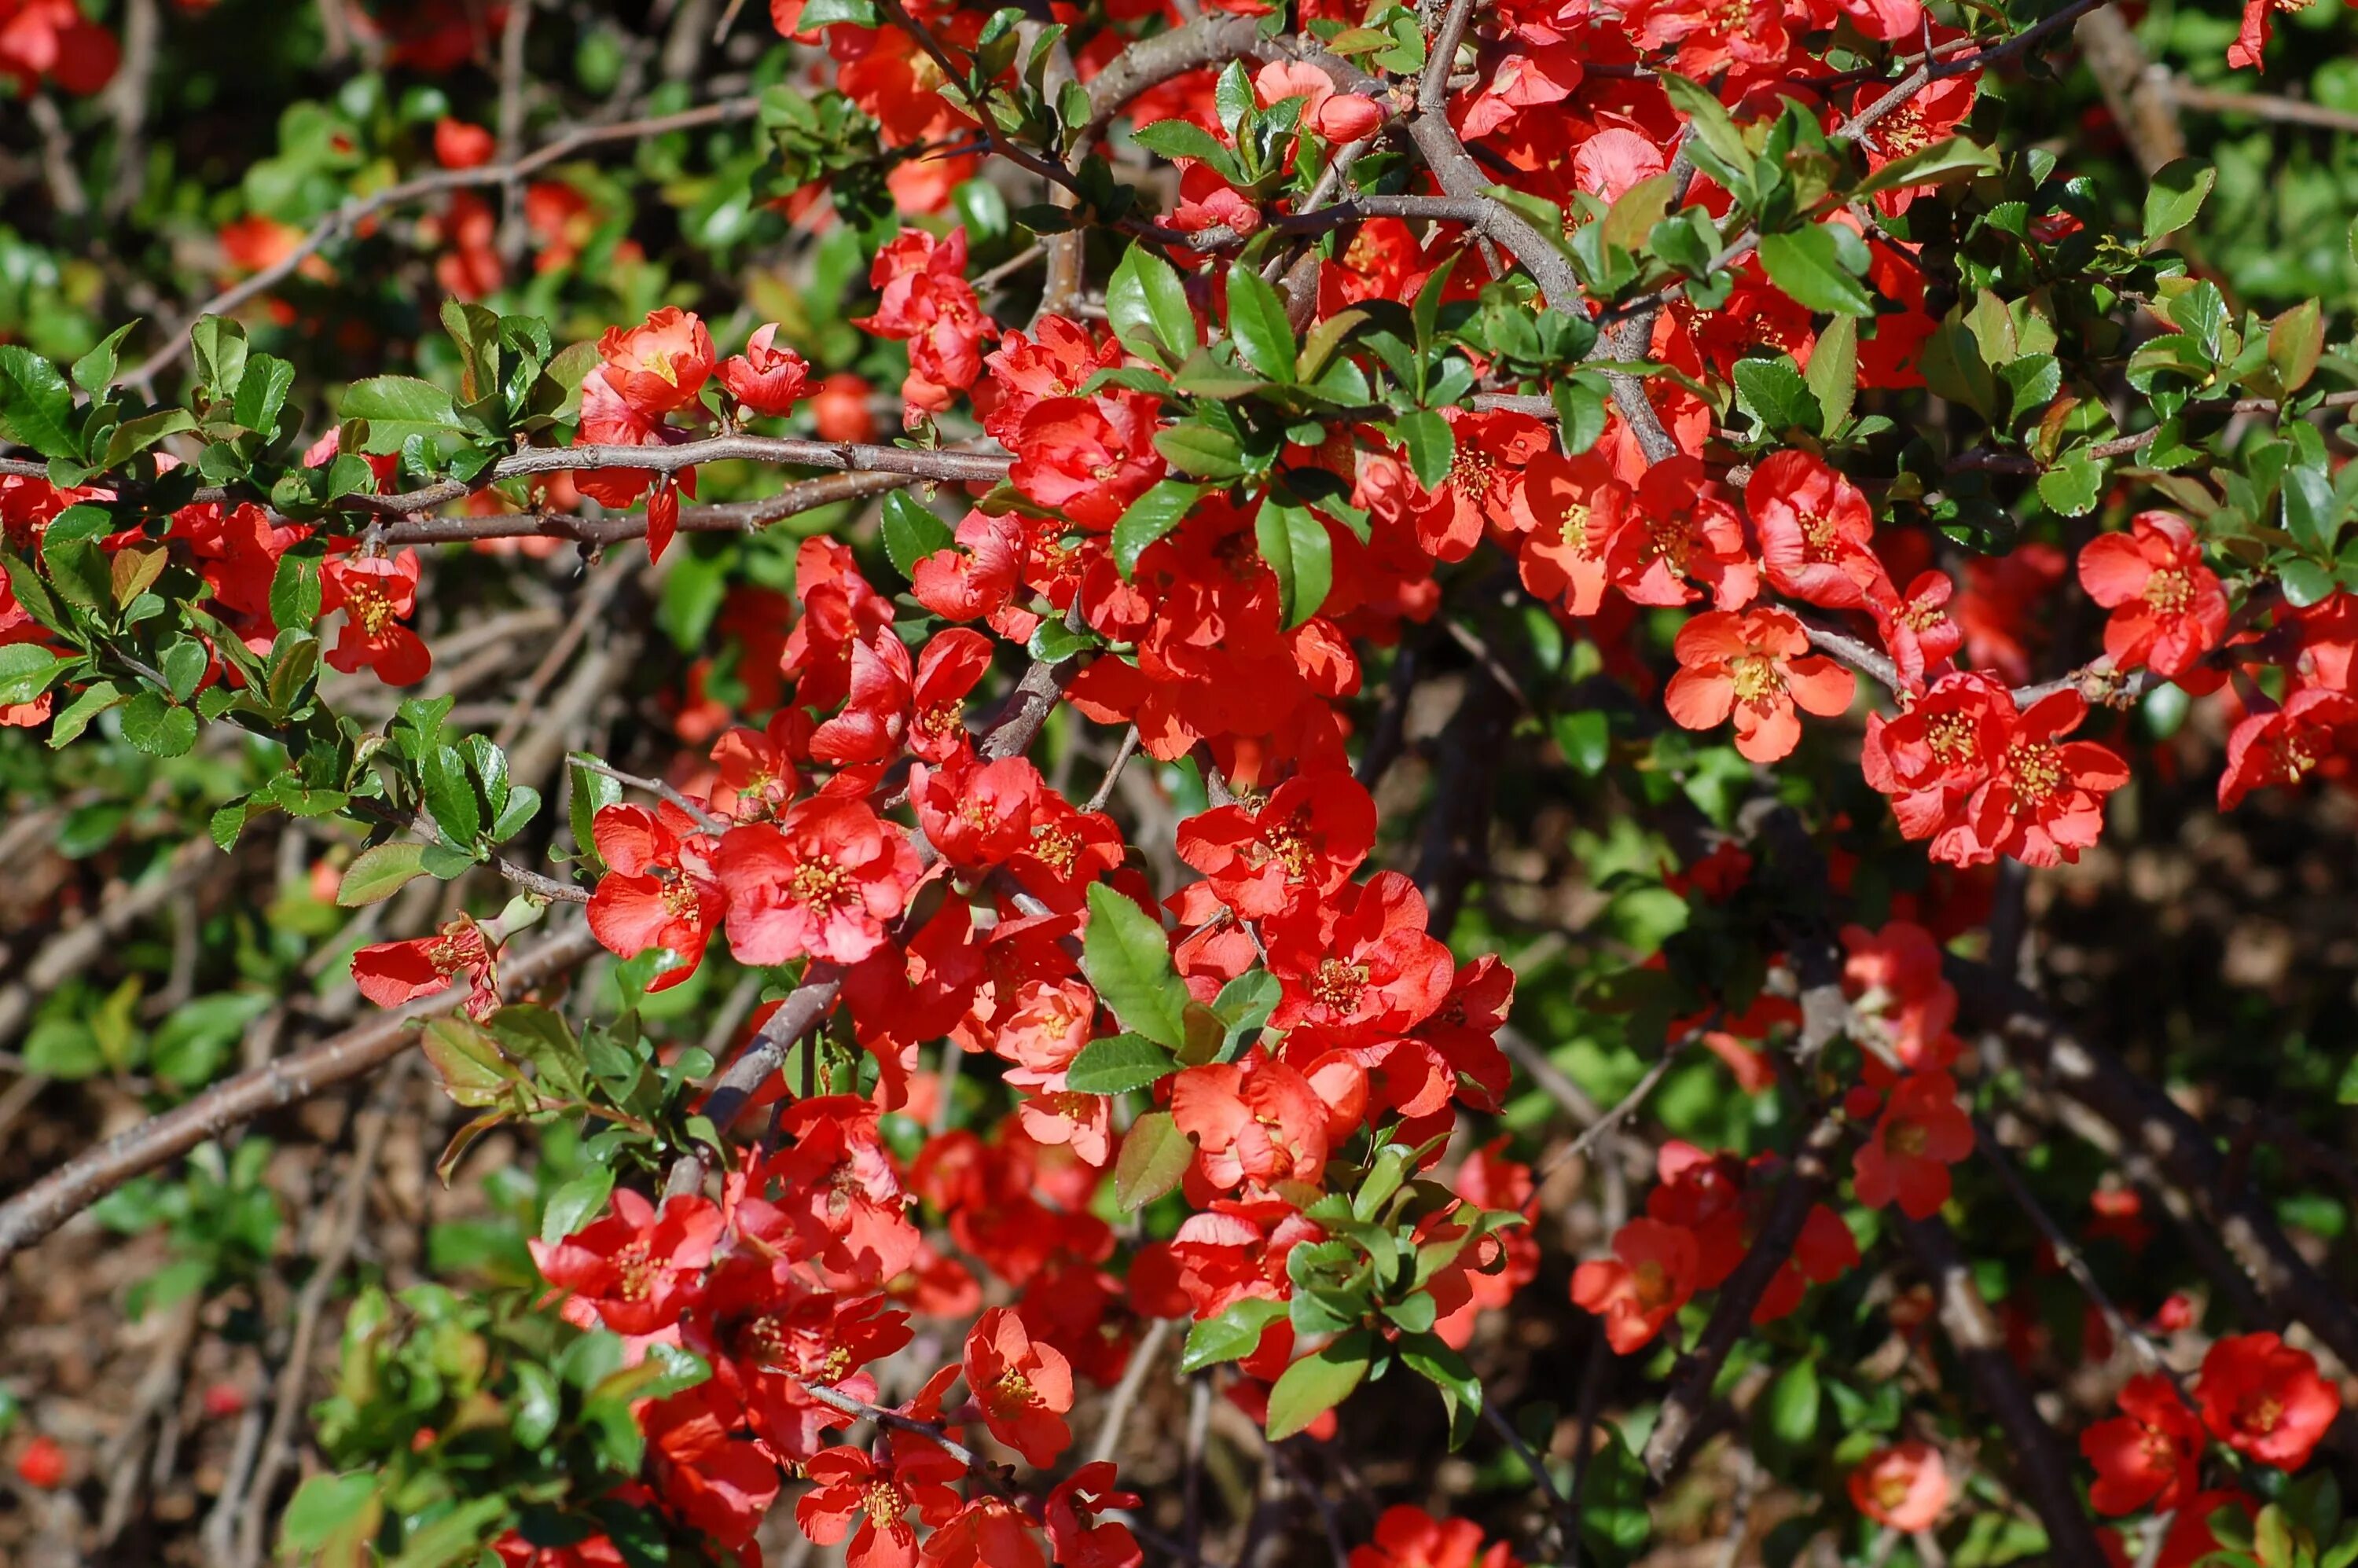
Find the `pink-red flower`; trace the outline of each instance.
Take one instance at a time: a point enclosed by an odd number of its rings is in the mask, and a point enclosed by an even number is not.
[[[964,1375],[992,1435],[1022,1454],[1033,1466],[1047,1467],[1071,1442],[1070,1431],[1063,1417],[1073,1406],[1074,1388],[1070,1364],[1060,1351],[1033,1336],[1021,1316],[1011,1309],[1001,1307],[984,1311],[967,1337],[964,1353]]]
[[[726,833],[715,855],[715,871],[728,899],[727,928],[731,949],[742,963],[779,965],[807,955],[838,963],[856,963],[884,945],[887,923],[900,916],[921,873],[916,853],[902,831],[882,821],[863,801],[820,795],[799,803],[772,825],[743,825]]]
[[[421,567],[414,551],[404,549],[397,557],[361,556],[329,559],[321,568],[322,612],[343,612],[344,625],[326,656],[330,667],[348,674],[370,667],[387,686],[408,686],[424,679],[430,670],[431,655],[422,640],[402,621],[414,613]]]
[[[1681,629],[1674,649],[1682,667],[1665,689],[1665,703],[1671,719],[1686,729],[1710,729],[1735,716],[1736,751],[1749,761],[1767,762],[1784,758],[1798,743],[1801,730],[1795,708],[1826,718],[1845,712],[1855,692],[1855,676],[1825,656],[1810,653],[1809,634],[1795,617],[1782,610],[1768,609],[1743,612],[1708,611],[1694,616]]]
[[[2195,1393],[2204,1423],[2213,1436],[2247,1457],[2283,1470],[2297,1470],[2304,1465],[2342,1409],[2339,1390],[2319,1374],[2315,1359],[2309,1353],[2287,1345],[2273,1332],[2226,1337],[2213,1344],[2204,1358]]]
[[[708,333],[698,317],[673,306],[654,311],[642,325],[632,329],[609,328],[598,344],[605,383],[622,400],[641,416],[656,419],[692,402],[713,371],[715,350]]]
[[[1855,1156],[1854,1186],[1860,1203],[1875,1208],[1895,1202],[1910,1219],[1929,1219],[1947,1202],[1951,1188],[1950,1166],[1970,1155],[1976,1139],[1972,1122],[1956,1102],[1956,1083],[1946,1072],[1933,1071],[1909,1076],[1889,1094],[1876,1125]]]
[[[1582,1262],[1574,1271],[1571,1299],[1586,1311],[1603,1317],[1606,1339],[1616,1352],[1626,1355],[1650,1342],[1696,1291],[1701,1256],[1693,1232],[1647,1217],[1629,1220],[1613,1238],[1613,1258]]]
[[[743,353],[721,361],[717,370],[719,380],[744,410],[759,416],[778,416],[788,415],[806,392],[809,367],[794,349],[773,347],[779,324],[771,322],[755,329]]]
[[[1910,1439],[1876,1452],[1851,1472],[1847,1487],[1854,1504],[1864,1515],[1895,1530],[1910,1533],[1931,1529],[1946,1508],[1952,1489],[1940,1452],[1921,1440]]]
[[[2223,640],[2228,620],[2228,602],[2219,579],[2202,560],[2201,547],[2188,523],[2174,514],[2151,510],[2134,516],[2129,533],[2101,535],[2083,546],[2077,562],[2080,583],[2096,603],[2112,611],[2104,633],[2104,648],[2117,668],[2145,665],[2169,679],[2183,676]]]
[[[2079,1447],[2098,1472],[2089,1500],[2100,1513],[2120,1515],[2149,1507],[2160,1513],[2177,1509],[2200,1484],[2200,1465],[2205,1443],[2203,1425],[2168,1375],[2148,1372],[2131,1379],[2119,1394],[2120,1415],[2091,1425],[2081,1433]]]
[[[634,1190],[617,1188],[609,1211],[582,1230],[552,1245],[533,1238],[529,1244],[541,1271],[553,1286],[570,1292],[567,1314],[575,1323],[600,1322],[618,1335],[648,1336],[676,1323],[696,1294],[721,1229],[721,1212],[708,1199],[693,1193],[667,1197],[660,1210]]]

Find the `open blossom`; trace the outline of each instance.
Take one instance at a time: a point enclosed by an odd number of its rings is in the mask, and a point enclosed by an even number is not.
[[[723,360],[716,369],[722,384],[747,412],[764,416],[782,416],[791,413],[797,401],[805,395],[809,367],[793,348],[773,346],[779,325],[772,321],[754,330],[743,353]]]
[[[2082,1433],[2079,1445],[2098,1476],[2090,1492],[2090,1503],[2101,1513],[2120,1515],[2149,1507],[2161,1513],[2178,1509],[2200,1484],[2200,1464],[2205,1444],[2202,1423],[2167,1375],[2147,1372],[2130,1379],[2119,1394],[2120,1415],[2091,1425]]]
[[[1602,1316],[1608,1343],[1617,1353],[1626,1355],[1650,1341],[1696,1290],[1701,1259],[1695,1237],[1687,1229],[1649,1217],[1630,1219],[1614,1237],[1612,1259],[1585,1261],[1574,1271],[1571,1299],[1586,1311]]]
[[[2231,731],[2217,794],[2220,810],[2233,810],[2255,789],[2296,785],[2323,762],[2336,758],[2351,732],[2358,730],[2358,701],[2341,692],[2320,687],[2305,687],[2290,694],[2279,708],[2246,715]]]
[[[1199,1167],[1213,1185],[1226,1190],[1245,1182],[1314,1181],[1322,1173],[1328,1148],[1328,1107],[1310,1081],[1288,1063],[1272,1059],[1258,1047],[1236,1063],[1212,1064],[1184,1069],[1174,1081],[1170,1108],[1176,1125],[1197,1142]]]
[[[1847,1487],[1854,1504],[1866,1516],[1893,1530],[1909,1533],[1928,1530],[1937,1522],[1952,1491],[1939,1451],[1921,1440],[1910,1439],[1875,1453],[1851,1472]]]
[[[2247,1457],[2288,1472],[2303,1466],[2341,1411],[2341,1397],[2334,1386],[2320,1376],[2315,1359],[2309,1353],[2286,1345],[2274,1332],[2229,1336],[2215,1343],[2205,1356],[2194,1396],[2210,1433]]]
[[[1470,1519],[1437,1519],[1417,1506],[1402,1504],[1387,1508],[1377,1521],[1370,1542],[1351,1549],[1347,1568],[1520,1568],[1506,1541],[1485,1543],[1482,1528]]]
[[[1670,717],[1686,729],[1710,729],[1735,715],[1736,751],[1748,760],[1767,763],[1786,757],[1799,741],[1801,731],[1796,707],[1819,716],[1836,716],[1847,710],[1855,690],[1855,676],[1824,656],[1810,653],[1809,636],[1798,620],[1787,611],[1771,609],[1743,612],[1708,611],[1694,616],[1681,630],[1674,648],[1682,667],[1664,689]]]
[[[1304,102],[1300,124],[1336,145],[1368,136],[1383,123],[1383,108],[1368,97],[1336,92],[1326,72],[1304,61],[1279,60],[1263,65],[1252,79],[1256,99],[1264,109],[1295,97]]]
[[[1139,394],[1118,393],[1094,397],[1053,398],[1039,402],[1025,415],[1012,439],[1016,458],[1008,481],[1027,497],[1087,531],[1109,532],[1125,509],[1165,473],[1166,461],[1152,442],[1161,410],[1155,400]]]
[[[2113,611],[2104,629],[2104,650],[2119,669],[2148,665],[2156,674],[2173,679],[2184,675],[2223,640],[2228,620],[2228,601],[2218,577],[2203,563],[2201,546],[2189,524],[2175,514],[2155,511],[2137,514],[2127,534],[2102,534],[2083,546],[2078,560],[2079,581],[2095,603]]]
[[[699,318],[673,306],[654,311],[642,325],[632,329],[609,328],[598,344],[606,384],[625,403],[644,416],[658,418],[690,403],[713,372],[715,351],[709,335]]]
[[[813,1487],[795,1503],[797,1527],[816,1544],[831,1547],[851,1534],[844,1559],[850,1568],[914,1568],[921,1551],[914,1522],[940,1523],[956,1512],[960,1501],[947,1483],[962,1476],[965,1467],[936,1445],[920,1440],[896,1443],[884,1463],[849,1446],[827,1449],[805,1463],[804,1471]]]
[[[1867,607],[1875,616],[1882,640],[1910,692],[1920,693],[1927,680],[1942,673],[1962,644],[1963,631],[1947,612],[1955,584],[1944,572],[1926,571],[1911,580],[1904,593],[1869,599]]]
[[[404,549],[397,557],[359,556],[329,559],[321,568],[321,611],[342,611],[346,620],[326,658],[331,667],[348,674],[370,667],[387,686],[408,686],[424,679],[430,670],[431,655],[422,640],[402,621],[414,613],[420,569],[416,552]]]
[[[1378,818],[1372,796],[1347,773],[1303,773],[1279,785],[1257,809],[1240,802],[1218,807],[1181,823],[1176,839],[1179,858],[1206,876],[1215,895],[1243,919],[1260,919],[1281,913],[1301,897],[1321,897],[1336,890],[1364,860],[1373,846]]]
[[[1331,1032],[1339,1043],[1362,1044],[1379,1036],[1405,1033],[1435,1011],[1453,983],[1455,966],[1447,947],[1426,932],[1426,902],[1412,881],[1400,873],[1387,871],[1362,884],[1347,885],[1328,898],[1301,903],[1266,923],[1269,969],[1283,983],[1283,992],[1271,1022],[1282,1030],[1308,1023]]]
[[[713,861],[729,903],[727,927],[731,949],[741,963],[781,964],[806,955],[839,963],[855,963],[883,946],[886,922],[899,917],[921,873],[917,857],[902,830],[885,824],[860,801],[822,796],[801,801],[772,825],[740,825],[724,835]]]
[[[1760,536],[1763,573],[1777,591],[1827,609],[1852,608],[1890,596],[1890,586],[1881,562],[1873,553],[1874,513],[1864,493],[1812,453],[1786,449],[1760,461],[1746,487],[1746,506]]]
[[[1937,1213],[1950,1197],[1950,1166],[1971,1154],[1975,1136],[1971,1120],[1956,1102],[1956,1084],[1946,1072],[1933,1071],[1909,1076],[1890,1094],[1873,1130],[1855,1155],[1855,1188],[1860,1203],[1877,1207],[1895,1202],[1910,1219],[1925,1219]]]
[[[600,1323],[617,1334],[648,1336],[676,1323],[695,1295],[721,1229],[721,1213],[708,1198],[691,1194],[667,1197],[660,1210],[637,1192],[620,1187],[613,1193],[610,1210],[579,1231],[553,1245],[531,1240],[535,1263],[551,1284],[571,1293],[566,1312],[576,1324]]]
[[[1102,1511],[1135,1509],[1141,1500],[1138,1495],[1118,1489],[1116,1465],[1105,1460],[1083,1465],[1051,1491],[1042,1511],[1058,1568],[1138,1568],[1144,1555],[1130,1528],[1118,1519],[1098,1518]]]
[[[965,1377],[992,1435],[1022,1454],[1034,1466],[1046,1467],[1071,1443],[1070,1430],[1062,1416],[1072,1408],[1074,1390],[1071,1366],[1062,1353],[1033,1336],[1015,1311],[1001,1307],[983,1312],[967,1338],[964,1354]]]
[[[1551,446],[1530,461],[1520,492],[1522,517],[1518,550],[1520,575],[1526,589],[1541,599],[1562,602],[1574,616],[1594,616],[1602,606],[1609,578],[1605,549],[1628,523],[1635,493],[1616,477],[1610,461],[1595,450],[1567,460]]]
[[[653,947],[664,947],[680,960],[649,983],[651,993],[686,981],[698,968],[710,931],[721,918],[726,902],[706,862],[696,822],[667,801],[654,811],[622,804],[600,808],[593,821],[593,843],[609,870],[593,892],[587,911],[590,926],[602,945],[626,959]]]
[[[2097,742],[2063,740],[2085,719],[2086,703],[2076,692],[2066,690],[2043,697],[2015,720],[1990,781],[1981,786],[1966,807],[1969,828],[1981,860],[2005,854],[2034,867],[2077,862],[2079,852],[2095,842],[2103,828],[2104,796],[2129,782],[2125,766],[2115,753]]]
[[[439,995],[462,977],[470,983],[465,1011],[480,1020],[498,1009],[501,1000],[496,979],[495,953],[481,925],[463,915],[443,926],[435,935],[362,947],[352,956],[351,969],[362,995],[381,1007],[397,1007],[422,997]]]

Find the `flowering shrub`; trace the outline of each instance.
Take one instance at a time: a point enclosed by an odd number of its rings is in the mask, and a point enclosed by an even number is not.
[[[157,73],[260,5],[0,4],[0,47],[60,236],[98,211],[158,243],[0,299],[0,781],[35,847],[125,873],[114,893],[36,886],[50,932],[0,1000],[12,1070],[127,1104],[104,1143],[44,1152],[0,1209],[0,1258],[70,1242],[82,1209],[157,1254],[135,1300],[241,1350],[204,1419],[243,1422],[196,1546],[218,1558],[600,1567],[840,1555],[855,1568],[1103,1568],[1275,1561],[1293,1539],[1358,1568],[1625,1561],[1710,1532],[1732,1561],[2346,1564],[2344,1384],[2358,1368],[2347,1206],[2348,986],[2180,1004],[2109,1040],[2082,981],[2153,960],[2083,917],[2120,885],[2201,892],[2186,859],[2234,833],[2252,882],[2331,902],[2326,855],[2266,861],[2270,836],[2343,839],[2358,720],[2358,505],[2345,59],[2291,98],[2189,83],[2277,63],[2270,5],[2132,27],[2109,5],[1804,0],[976,7],[928,0],[680,4],[659,40],[595,5],[322,5],[316,55],[346,86],[292,104],[237,188],[178,200],[154,114],[209,114]],[[319,1238],[294,1237],[272,1143],[241,1130],[384,1066]],[[2255,251],[2236,183],[2331,146],[2331,255]],[[99,1545],[123,1530],[143,1436],[80,1454],[70,1422],[12,1450],[25,1498],[104,1491]],[[416,1260],[364,1243],[387,1141],[420,1142],[455,1106]],[[2180,110],[2224,105],[2320,139],[2186,157]],[[186,318],[128,319],[182,282],[175,248],[204,253]],[[259,864],[266,897],[208,906],[190,889]],[[108,949],[166,911],[173,938]]]

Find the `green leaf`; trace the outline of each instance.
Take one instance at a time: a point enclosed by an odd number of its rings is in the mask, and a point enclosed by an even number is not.
[[[1115,1166],[1116,1202],[1123,1211],[1134,1211],[1175,1188],[1195,1157],[1195,1148],[1191,1139],[1177,1128],[1169,1111],[1152,1111],[1137,1118],[1125,1136]]]
[[[363,1532],[357,1528],[373,1520],[383,1511],[378,1498],[379,1475],[373,1471],[357,1471],[341,1475],[318,1474],[306,1480],[291,1499],[282,1518],[279,1542],[282,1552],[308,1552],[319,1550],[341,1535],[357,1536]]]
[[[1715,93],[1699,82],[1673,71],[1660,73],[1658,80],[1675,107],[1687,119],[1692,137],[1709,157],[1698,160],[1723,186],[1749,169],[1754,162],[1753,155]],[[1714,161],[1720,168],[1709,167]]]
[[[49,744],[53,749],[61,748],[80,737],[100,714],[127,700],[129,694],[112,680],[101,680],[89,685],[52,718]],[[0,656],[0,664],[5,664],[5,656]]]
[[[395,840],[363,849],[345,870],[335,901],[341,907],[360,907],[381,902],[425,872],[422,860],[425,846],[408,840]]]
[[[1306,508],[1272,498],[1265,498],[1256,518],[1256,541],[1260,554],[1278,579],[1282,622],[1289,630],[1303,623],[1322,608],[1332,584],[1332,543],[1325,524]]]
[[[1215,1316],[1196,1322],[1188,1332],[1179,1367],[1182,1375],[1193,1374],[1215,1364],[1239,1359],[1254,1353],[1270,1325],[1287,1314],[1286,1303],[1262,1297],[1248,1297],[1238,1300]]]
[[[139,322],[135,319],[118,328],[104,340],[76,361],[71,369],[72,382],[93,398],[99,397],[112,385],[119,362],[119,352],[122,342]]]
[[[322,600],[319,562],[313,558],[290,553],[281,557],[275,571],[270,592],[270,604],[273,620],[281,629],[310,627],[319,618]]]
[[[2321,470],[2303,464],[2286,470],[2282,482],[2282,503],[2285,527],[2303,549],[2319,556],[2331,556],[2341,526],[2341,512],[2331,481]]]
[[[510,1518],[512,1505],[504,1494],[469,1498],[406,1536],[401,1553],[391,1559],[386,1568],[447,1568],[475,1558],[480,1550],[501,1532]]]
[[[595,1167],[567,1182],[551,1193],[543,1211],[539,1234],[544,1244],[553,1245],[578,1232],[604,1209],[614,1184],[614,1172],[609,1167]]]
[[[190,709],[169,703],[161,693],[145,689],[134,696],[124,710],[123,731],[125,740],[140,751],[157,757],[182,756],[192,748],[198,732],[198,719]]]
[[[1241,446],[1235,436],[1195,418],[1162,428],[1153,436],[1154,448],[1179,471],[1207,480],[1223,481],[1242,478],[1247,472]]]
[[[494,1106],[507,1098],[510,1088],[522,1081],[519,1068],[503,1055],[489,1031],[465,1019],[442,1018],[427,1023],[420,1041],[427,1059],[452,1100],[462,1107],[478,1108]]]
[[[47,690],[65,661],[38,643],[16,643],[0,646],[0,708],[33,702]]]
[[[452,844],[471,849],[482,829],[481,809],[471,777],[459,751],[443,745],[426,756],[421,768],[425,806],[435,825]]]
[[[2297,608],[2306,608],[2322,601],[2335,590],[2335,579],[2327,568],[2307,559],[2296,558],[2281,563],[2277,573],[2280,585],[2288,600]]]
[[[886,495],[882,505],[882,530],[887,555],[903,576],[913,579],[916,564],[938,551],[956,547],[955,534],[950,526],[904,491],[892,491]]]
[[[1437,1336],[1421,1330],[1404,1338],[1399,1346],[1402,1363],[1442,1390],[1450,1420],[1450,1444],[1453,1449],[1461,1446],[1472,1434],[1483,1411],[1483,1384],[1461,1354]],[[1409,1298],[1412,1303],[1433,1303],[1430,1294]]]
[[[1849,417],[1856,388],[1857,321],[1851,316],[1835,316],[1819,333],[1803,380],[1821,409],[1821,432],[1830,436],[1838,431]]]
[[[1874,313],[1874,297],[1856,276],[1844,265],[1836,238],[1824,225],[1814,225],[1793,232],[1763,235],[1759,243],[1760,258],[1772,284],[1807,309],[1841,315],[1867,316]]]
[[[1739,406],[1758,422],[1761,436],[1781,438],[1795,428],[1812,435],[1822,433],[1823,416],[1816,397],[1790,357],[1782,356],[1774,359],[1749,358],[1738,361],[1733,370]]]
[[[297,374],[293,364],[268,354],[252,355],[233,405],[232,416],[237,424],[269,439],[276,437],[278,420]]]
[[[1852,198],[1860,199],[1882,190],[1944,184],[1954,180],[1998,173],[1997,160],[1992,152],[1964,138],[1952,136],[1882,167],[1852,190]]]
[[[1207,131],[1190,121],[1174,119],[1152,123],[1137,127],[1132,135],[1139,145],[1166,158],[1186,157],[1217,166],[1234,163],[1234,152]]]
[[[2093,510],[2101,495],[2105,475],[2104,462],[2087,456],[2084,450],[2074,450],[2039,475],[2037,487],[2041,502],[2059,515],[2078,516]]]
[[[2163,239],[2192,222],[2218,179],[2215,165],[2191,157],[2181,157],[2166,164],[2148,177],[2143,211],[2143,231],[2146,248],[2150,250]]]
[[[509,1056],[532,1065],[541,1091],[567,1100],[583,1100],[590,1089],[584,1050],[564,1018],[545,1007],[519,1003],[502,1007],[486,1022],[490,1032]]]
[[[1066,1087],[1074,1092],[1098,1095],[1113,1095],[1145,1087],[1178,1071],[1180,1065],[1168,1049],[1133,1033],[1122,1033],[1093,1040],[1078,1052],[1066,1069]]]
[[[1174,1052],[1185,1043],[1184,1011],[1190,997],[1172,967],[1167,937],[1158,920],[1108,883],[1094,883],[1087,892],[1090,918],[1083,941],[1082,968],[1088,980],[1125,1029]]]
[[[1767,1428],[1778,1441],[1795,1450],[1811,1442],[1817,1434],[1823,1391],[1814,1358],[1803,1358],[1778,1376],[1766,1393]]]
[[[232,400],[243,374],[249,351],[243,327],[232,319],[208,315],[198,321],[190,331],[191,352],[200,383],[216,393],[220,400]]]
[[[1342,1335],[1314,1354],[1296,1361],[1287,1368],[1270,1391],[1266,1432],[1270,1440],[1278,1441],[1299,1433],[1349,1395],[1366,1377],[1375,1350],[1374,1337],[1365,1330]]]
[[[1436,411],[1418,410],[1402,416],[1393,424],[1393,433],[1406,450],[1412,470],[1420,483],[1428,491],[1436,490],[1447,477],[1455,458],[1455,435],[1447,420]]]
[[[439,435],[460,429],[459,417],[450,395],[430,382],[409,376],[383,375],[354,383],[347,391],[339,412],[341,420],[359,419],[368,421],[368,436],[362,451],[373,455],[396,454],[412,436],[424,437],[429,443]]]
[[[1166,365],[1177,363],[1194,351],[1198,341],[1194,316],[1186,298],[1185,287],[1174,266],[1135,243],[1126,251],[1109,279],[1107,299],[1109,319],[1121,343],[1141,357]]]
[[[2342,1104],[2358,1104],[2358,1055],[2353,1055],[2342,1073],[2337,1089],[2337,1102]]]
[[[0,345],[0,421],[16,442],[51,459],[79,460],[82,455],[81,444],[73,428],[73,392],[53,362],[20,344]]]
[[[1605,388],[1592,376],[1585,373],[1558,379],[1551,388],[1551,397],[1559,417],[1559,441],[1565,455],[1576,457],[1591,449],[1603,434],[1607,421],[1607,401]]]
[[[1112,535],[1112,549],[1117,567],[1125,581],[1134,574],[1139,557],[1182,522],[1204,492],[1202,486],[1183,481],[1166,479],[1159,481],[1134,500],[1117,521]]]
[[[1227,283],[1228,329],[1244,363],[1273,382],[1291,384],[1295,375],[1298,347],[1281,296],[1249,265],[1236,265],[1228,271]]]

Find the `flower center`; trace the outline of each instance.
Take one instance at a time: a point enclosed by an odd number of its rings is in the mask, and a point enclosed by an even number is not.
[[[1071,873],[1082,842],[1076,835],[1052,826],[1041,825],[1033,828],[1032,854],[1061,876]]]
[[[804,905],[814,913],[829,912],[849,901],[853,892],[852,878],[839,866],[830,860],[814,860],[803,863],[795,869],[790,886],[792,900]]]
[[[612,1262],[617,1277],[615,1294],[622,1300],[635,1302],[645,1300],[651,1293],[653,1279],[655,1271],[648,1245],[643,1240],[633,1240],[613,1254]]]
[[[2017,740],[2009,746],[2006,755],[2006,765],[2014,784],[2017,810],[2042,806],[2054,797],[2063,786],[2068,776],[2057,747],[2045,741]]]
[[[391,600],[371,579],[348,580],[346,587],[346,607],[348,614],[360,624],[367,637],[373,639],[381,636],[396,617]]]
[[[899,1523],[903,1512],[903,1504],[897,1489],[889,1483],[880,1480],[871,1484],[861,1496],[861,1507],[871,1523],[878,1528],[889,1528]]]
[[[1329,957],[1321,961],[1312,990],[1319,1004],[1339,1012],[1349,1013],[1357,1011],[1366,989],[1370,972],[1366,967],[1348,964],[1340,959]]]
[[[1730,661],[1729,668],[1737,699],[1748,706],[1761,708],[1769,706],[1783,693],[1785,683],[1775,661],[1759,655],[1741,655]]]
[[[2171,568],[2156,571],[2149,577],[2143,594],[2144,601],[2160,615],[2172,616],[2186,613],[2193,596],[2193,583],[2189,573],[2180,568]]]

